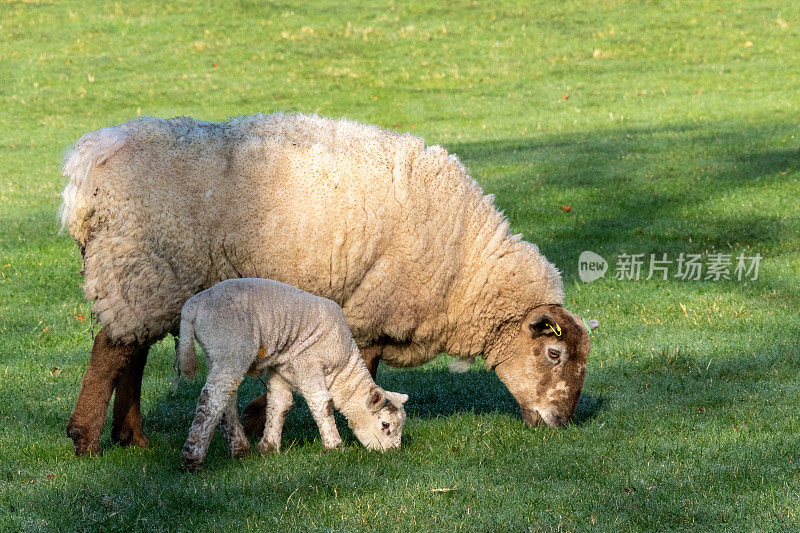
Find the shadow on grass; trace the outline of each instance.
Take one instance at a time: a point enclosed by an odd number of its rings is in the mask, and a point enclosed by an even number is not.
[[[464,373],[453,373],[445,368],[426,368],[389,370],[381,364],[377,381],[384,389],[405,393],[410,397],[405,406],[409,419],[423,419],[444,418],[459,414],[500,414],[521,422],[520,409],[516,401],[494,373],[481,369],[472,369]],[[165,395],[154,410],[147,417],[148,430],[166,433],[186,431],[191,423],[197,398],[203,385],[203,379],[188,383],[182,383],[177,393]],[[319,441],[318,429],[301,395],[295,393],[295,405],[286,420],[282,441],[284,449],[299,445],[304,446]],[[601,412],[607,402],[604,397],[584,390],[581,395],[572,425],[580,426],[589,422]],[[247,379],[239,389],[239,413],[253,399],[264,392],[265,388],[257,379]],[[346,445],[358,445],[344,418],[336,412],[337,424]]]
[[[494,413],[506,414],[520,419],[520,410],[519,405],[495,373],[480,369],[472,369],[463,373],[453,373],[445,368],[421,368],[398,371],[380,371],[377,380],[384,388],[409,394],[410,398],[406,406],[408,417],[426,418],[447,417],[460,413],[473,413],[477,414]],[[581,395],[573,424],[580,425],[594,418],[603,407],[605,399],[584,390]]]
[[[798,148],[785,143],[798,132],[796,123],[739,124],[729,121],[657,128],[625,128],[507,140],[453,144],[447,148],[460,157],[488,191],[497,196],[497,205],[507,213],[515,229],[537,244],[555,265],[573,265],[582,250],[592,249],[602,254],[624,252],[694,252],[707,249],[750,248],[763,251],[778,248],[791,219],[765,214],[758,204],[748,204],[750,193],[766,186],[781,185],[789,176],[796,181],[800,165]],[[559,208],[566,203],[572,207],[568,214]],[[568,278],[574,269],[565,269]]]

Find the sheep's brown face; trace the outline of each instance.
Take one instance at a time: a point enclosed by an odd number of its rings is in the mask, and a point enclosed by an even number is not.
[[[547,305],[533,309],[522,322],[511,325],[505,330],[488,354],[495,365],[494,370],[520,405],[524,422],[530,427],[543,423],[551,427],[566,425],[575,412],[584,380],[590,343],[588,332],[581,318],[557,305]]]

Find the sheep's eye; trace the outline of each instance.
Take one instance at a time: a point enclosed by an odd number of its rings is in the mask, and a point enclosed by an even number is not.
[[[549,347],[547,350],[547,354],[549,358],[553,360],[557,360],[561,355],[561,350],[553,347]]]
[[[389,429],[390,425],[388,422],[382,422],[382,429],[385,430]]]

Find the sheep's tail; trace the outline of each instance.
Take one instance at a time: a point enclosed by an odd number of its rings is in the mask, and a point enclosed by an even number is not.
[[[93,170],[104,164],[125,145],[128,137],[120,127],[114,126],[100,129],[83,135],[66,153],[62,170],[64,176],[68,177],[69,181],[61,194],[63,200],[59,213],[62,229],[66,228],[76,241],[85,246],[89,231],[88,219],[93,215],[94,192]]]
[[[195,339],[194,322],[196,318],[197,310],[197,300],[193,297],[186,302],[182,310],[179,334],[179,339],[174,366],[176,374],[173,384],[176,391],[182,374],[192,380],[198,368],[198,361],[195,346]]]

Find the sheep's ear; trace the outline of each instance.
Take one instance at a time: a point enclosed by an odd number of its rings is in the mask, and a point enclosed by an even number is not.
[[[535,314],[532,318],[529,324],[529,328],[531,333],[534,338],[543,335],[559,336],[560,338],[561,332],[560,327],[550,313],[546,310],[542,310],[541,312]]]
[[[391,392],[387,391],[386,394],[390,400],[401,405],[402,405],[408,401],[409,397],[407,394]]]
[[[383,389],[376,385],[372,385],[366,400],[366,405],[372,412],[376,412],[380,410],[383,406],[386,400],[386,393]]]

